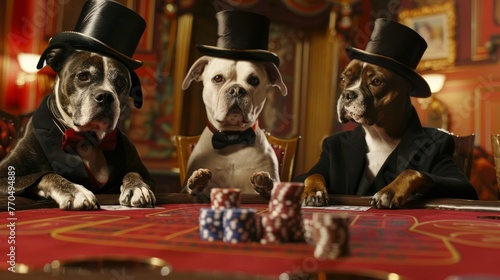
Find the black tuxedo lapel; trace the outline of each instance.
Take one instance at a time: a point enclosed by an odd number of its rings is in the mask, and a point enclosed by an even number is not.
[[[356,194],[361,179],[364,174],[364,168],[366,160],[366,143],[363,130],[361,126],[359,126],[352,131],[352,133],[347,134],[347,137],[341,139],[341,144],[345,167],[346,185],[346,194]]]
[[[88,185],[88,180],[83,180],[80,178],[87,178],[87,172],[80,157],[76,153],[66,153],[61,149],[62,133],[53,121],[54,117],[50,111],[48,104],[53,95],[48,95],[42,102],[38,109],[34,112],[32,120],[36,137],[40,144],[51,165],[54,172],[64,177],[77,184]]]
[[[398,161],[400,155],[399,152],[399,145],[389,156],[386,160],[382,166],[371,184],[370,188],[366,189],[365,195],[372,195],[381,189],[394,180],[401,171],[399,170]]]
[[[397,168],[396,170],[398,174],[404,170],[410,168],[414,168],[424,159],[422,158],[425,154],[424,149],[428,148],[430,140],[423,130],[417,114],[414,108],[412,106],[412,111],[408,127],[404,134],[400,144],[398,147]]]

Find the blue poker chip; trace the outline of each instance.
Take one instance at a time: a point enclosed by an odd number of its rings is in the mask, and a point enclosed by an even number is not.
[[[234,208],[232,209],[227,209],[223,210],[223,216],[222,220],[223,228],[223,241],[230,243],[249,242],[257,240],[257,216],[256,209],[246,208]]]
[[[223,225],[222,220],[223,210],[216,210],[209,208],[200,208],[199,223],[200,239],[209,241],[222,240],[223,234]]]

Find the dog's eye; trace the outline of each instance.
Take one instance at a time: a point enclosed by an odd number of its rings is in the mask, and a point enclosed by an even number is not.
[[[212,80],[212,81],[216,83],[220,83],[224,81],[224,77],[221,75],[217,75],[213,77]]]
[[[122,87],[126,86],[127,82],[126,79],[122,78],[117,78],[116,81],[116,86],[118,87]]]
[[[340,77],[339,82],[340,86],[343,87],[345,86],[346,81],[345,77]]]
[[[382,80],[376,78],[372,80],[371,85],[374,86],[379,86],[383,84]]]
[[[259,78],[255,76],[252,76],[248,78],[247,83],[255,87],[259,85],[260,83],[260,82]]]
[[[88,81],[90,78],[90,73],[86,72],[82,72],[77,74],[77,78],[81,81]]]

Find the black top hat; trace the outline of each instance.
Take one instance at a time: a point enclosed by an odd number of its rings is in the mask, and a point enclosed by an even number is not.
[[[431,93],[428,83],[415,70],[423,54],[427,47],[427,43],[417,32],[410,28],[397,22],[386,19],[378,18],[375,22],[373,30],[369,41],[364,51],[356,48],[350,47],[346,48],[347,55],[352,59],[356,59],[384,67],[392,70],[400,74],[409,80],[416,89],[409,94],[414,97],[429,97]]]
[[[135,69],[141,66],[142,62],[131,58],[146,27],[146,23],[142,17],[126,7],[115,1],[97,0],[89,0],[85,2],[75,27],[74,31],[64,31],[52,37],[37,66],[39,68],[43,67],[44,58],[47,52],[61,43],[70,45],[76,49],[80,49],[98,52],[104,55],[108,55],[117,59],[131,69]]]
[[[249,12],[230,10],[218,12],[216,18],[218,23],[217,40],[216,46],[197,45],[198,50],[203,54],[211,56],[233,59],[265,61],[269,61],[278,66],[280,62],[279,58],[275,53],[268,51],[268,42],[270,22],[268,18],[262,15]]]
[[[140,81],[136,74],[133,70],[139,68],[143,63],[132,58],[136,48],[146,27],[146,21],[138,14],[117,2],[108,0],[87,0],[84,5],[77,22],[73,31],[65,31],[58,34],[51,38],[48,46],[43,52],[37,65],[37,68],[42,68],[47,54],[50,50],[59,47],[64,47],[68,45],[76,49],[96,52],[116,59],[129,68],[132,78],[132,86],[131,95],[134,99],[134,103],[137,108],[142,107],[142,92],[140,89]]]

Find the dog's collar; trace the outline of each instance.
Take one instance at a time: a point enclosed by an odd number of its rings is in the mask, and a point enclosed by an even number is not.
[[[239,144],[254,145],[256,136],[255,131],[259,125],[257,120],[253,126],[243,131],[222,131],[218,130],[209,122],[207,122],[207,126],[213,134],[212,140],[212,144],[215,150],[221,149],[231,145]]]

